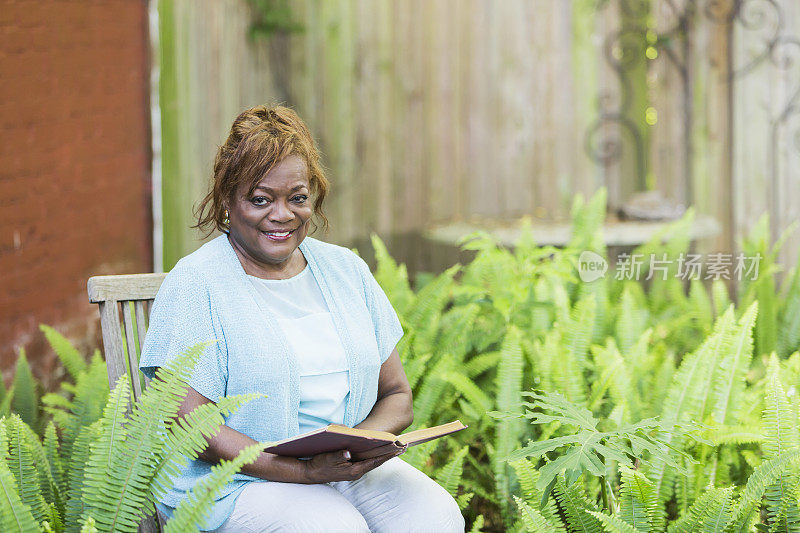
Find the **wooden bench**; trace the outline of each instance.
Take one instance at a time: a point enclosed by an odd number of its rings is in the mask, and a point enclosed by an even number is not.
[[[90,302],[99,305],[105,359],[107,366],[109,384],[112,389],[121,375],[128,374],[134,398],[137,402],[147,384],[147,379],[141,380],[138,365],[142,345],[147,329],[151,305],[166,273],[126,275],[98,276],[90,278],[87,285]],[[138,528],[139,533],[161,533],[165,522],[154,508],[153,513],[143,519]]]

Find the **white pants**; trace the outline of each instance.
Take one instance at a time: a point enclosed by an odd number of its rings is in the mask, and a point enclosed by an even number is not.
[[[455,501],[442,487],[418,470],[396,457],[388,461],[355,481],[346,481],[323,484],[301,484],[264,481],[249,483],[237,499],[233,513],[215,533],[298,532],[305,533],[322,532],[326,533],[343,532],[432,532],[439,533],[464,532],[465,522]]]

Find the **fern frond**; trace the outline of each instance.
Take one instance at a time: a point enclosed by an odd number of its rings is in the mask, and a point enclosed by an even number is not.
[[[419,392],[414,395],[414,422],[413,427],[418,428],[433,425],[432,417],[434,413],[441,412],[440,398],[448,387],[448,382],[442,378],[450,369],[452,362],[449,358],[445,356],[440,359],[430,370],[425,378],[419,386]]]
[[[766,406],[762,418],[765,437],[762,447],[765,459],[771,459],[779,456],[787,451],[797,449],[800,444],[797,423],[797,415],[792,408],[785,394],[779,378],[780,367],[777,357],[774,352],[770,359],[767,378],[768,382],[765,397]],[[782,530],[791,531],[800,528],[800,514],[796,492],[800,478],[797,471],[793,470],[780,474],[775,482],[766,489],[766,500],[767,514],[773,524],[781,524]]]
[[[706,420],[713,409],[716,391],[715,387],[724,379],[721,367],[723,358],[729,357],[732,350],[732,339],[735,334],[735,318],[733,306],[719,318],[713,333],[703,342],[705,367],[698,376],[694,399],[695,410],[687,413],[689,417],[693,417],[698,420]]]
[[[257,443],[243,449],[232,461],[223,461],[211,467],[211,473],[194,486],[176,508],[172,517],[167,523],[163,533],[180,533],[193,530],[201,526],[209,509],[222,489],[232,480],[234,475],[241,470],[242,466],[254,462],[264,448],[264,444]]]
[[[602,523],[603,530],[609,533],[640,533],[643,531],[650,531],[635,528],[616,515],[608,515],[604,513],[596,511],[588,511],[588,513]]]
[[[470,530],[470,533],[481,533],[485,520],[482,514],[476,517]]]
[[[26,432],[30,430],[18,415],[13,415],[4,421],[9,448],[5,461],[9,469],[16,479],[16,483],[19,488],[19,495],[23,503],[30,508],[34,518],[38,523],[46,519],[49,513],[47,504],[42,493],[41,487],[38,481],[39,475],[35,463],[33,445]]]
[[[427,364],[433,355],[429,352],[422,354],[416,355],[409,360],[407,358],[404,362],[404,369],[411,388],[415,389],[421,379],[425,375],[427,368]]]
[[[70,416],[68,410],[71,408],[72,404],[68,399],[60,394],[54,393],[47,393],[40,398],[44,411],[52,417],[52,421],[56,423],[60,427],[65,427],[68,423]]]
[[[642,385],[644,389],[642,392],[640,405],[643,416],[653,417],[661,414],[663,406],[676,372],[674,354],[668,350],[663,350],[663,354],[654,352],[654,360],[652,364],[650,379],[645,379]]]
[[[616,339],[622,353],[627,353],[645,330],[649,314],[648,309],[641,309],[636,299],[632,293],[631,287],[634,283],[626,283],[620,298],[620,303],[618,307],[615,329]]]
[[[49,515],[49,520],[42,522],[42,528],[46,524],[53,529],[52,531],[64,531],[64,525],[59,511],[55,504],[51,503],[50,502],[49,507],[50,514]]]
[[[800,253],[791,274],[783,284],[787,287],[784,291],[784,295],[783,300],[780,306],[778,327],[777,348],[780,356],[784,357],[796,350],[800,347]]]
[[[622,484],[620,500],[621,508],[619,515],[622,520],[636,529],[662,531],[665,524],[659,509],[658,496],[652,483],[641,472],[620,465]]]
[[[711,488],[703,493],[691,506],[688,510],[681,515],[678,520],[669,525],[668,530],[671,533],[694,533],[701,530],[704,518],[711,514],[711,510],[715,503],[729,496],[730,488]]]
[[[56,480],[56,472],[53,466],[50,462],[49,457],[38,436],[26,425],[20,421],[20,427],[25,447],[30,451],[38,476],[39,485],[41,493],[46,502],[57,504],[60,508],[63,504],[62,494]],[[52,422],[48,426],[49,430],[52,426]]]
[[[556,530],[560,531],[564,529],[561,523],[555,503],[552,498],[548,498],[545,504],[541,505],[544,496],[543,491],[538,488],[537,484],[539,477],[539,473],[532,461],[528,459],[519,459],[509,463],[515,472],[522,496],[522,501],[538,511],[552,524],[557,524]]]
[[[722,489],[716,500],[715,498],[705,510],[704,514],[701,518],[704,533],[724,533],[729,525],[732,516],[733,504],[732,495],[733,497],[733,487]]]
[[[593,347],[592,351],[594,360],[601,377],[600,382],[607,382],[611,397],[617,406],[622,406],[625,412],[624,421],[639,420],[639,400],[636,394],[636,388],[629,372],[630,367],[620,354],[612,337],[608,337],[606,347]]]
[[[760,428],[740,425],[741,426],[721,426],[714,429],[709,435],[712,442],[717,446],[727,444],[739,446],[746,444],[758,444],[765,440]]]
[[[723,314],[724,311],[732,304],[729,296],[727,287],[724,281],[720,279],[712,281],[711,291],[715,314],[717,317]]]
[[[605,251],[602,227],[606,215],[607,195],[607,190],[603,187],[598,189],[587,202],[580,193],[575,196],[571,209],[572,227],[572,235],[568,247],[575,250],[591,250],[603,256]]]
[[[87,364],[83,356],[72,344],[69,340],[53,328],[44,324],[40,324],[39,328],[44,334],[48,342],[55,353],[68,373],[75,379],[87,369]]]
[[[554,523],[548,520],[536,509],[518,497],[513,496],[515,502],[517,506],[520,515],[520,519],[526,530],[531,533],[550,533],[554,531],[564,531],[564,528],[558,523]]]
[[[756,468],[749,478],[733,510],[730,522],[734,527],[734,531],[740,531],[747,527],[752,514],[756,511],[768,486],[775,482],[786,469],[800,458],[800,449],[795,449],[784,453],[779,456],[764,462]]]
[[[570,324],[562,327],[564,344],[568,353],[577,364],[579,369],[584,369],[586,366],[586,357],[589,345],[592,338],[592,332],[594,321],[595,312],[597,304],[594,298],[588,297],[577,302],[571,313]]]
[[[89,517],[81,522],[84,522],[81,524],[80,533],[98,533],[95,520],[91,517]]]
[[[20,347],[12,387],[14,391],[11,407],[14,412],[18,414],[25,423],[37,432],[39,423],[38,384],[33,375],[29,364],[27,360],[25,349]]]
[[[433,349],[435,353],[446,352],[459,365],[471,348],[471,338],[463,332],[473,331],[473,324],[480,311],[478,304],[470,303],[469,304],[453,307],[442,315],[439,326],[441,333],[436,341]]]
[[[0,420],[0,467],[0,525],[3,531],[26,533],[39,530],[38,525],[34,517],[30,506],[24,503],[20,495],[19,486],[7,463],[9,448],[6,420]]]
[[[580,365],[575,359],[572,350],[566,349],[563,330],[572,326],[566,323],[558,321],[545,337],[543,346],[535,344],[537,348],[538,366],[543,383],[547,383],[555,389],[560,391],[571,401],[578,403],[584,403],[586,399],[586,383],[584,375],[585,367]],[[583,335],[587,335],[585,329]]]
[[[51,474],[56,486],[56,491],[59,502],[57,502],[60,511],[63,515],[64,509],[63,505],[66,501],[68,488],[64,464],[59,449],[59,444],[58,437],[54,423],[51,421],[46,428],[43,445],[47,461]]]
[[[450,371],[444,374],[442,378],[453,386],[456,392],[466,400],[475,410],[478,414],[484,414],[493,408],[494,400],[488,395],[472,380],[463,374]]]
[[[800,477],[796,471],[789,473],[781,474],[777,481],[766,489],[767,514],[772,524],[771,531],[776,531],[789,533],[800,530],[800,510],[798,506],[798,490],[800,486]]]
[[[752,331],[755,323],[758,310],[758,302],[754,302],[745,312],[739,321],[730,342],[731,351],[721,360],[721,372],[715,381],[714,388],[715,403],[713,414],[716,421],[720,424],[729,424],[735,421],[730,419],[736,411],[744,386],[744,377],[749,368],[753,352],[753,344]]]
[[[602,529],[600,520],[591,514],[592,511],[598,511],[598,509],[585,498],[581,491],[580,483],[574,483],[568,487],[559,475],[554,486],[554,490],[555,496],[566,518],[568,526],[571,532],[592,533],[601,533]]]
[[[779,374],[779,362],[774,353],[769,362],[767,387],[765,397],[765,408],[763,412],[762,421],[765,438],[762,448],[766,459],[770,459],[778,456],[786,451],[796,448],[800,445],[800,436],[797,425],[797,417],[788,400],[780,381]]]
[[[14,399],[14,388],[13,386],[5,392],[0,403],[0,417],[8,417],[11,413],[11,406]],[[0,379],[0,383],[4,380]],[[4,391],[6,389],[3,387]]]
[[[457,494],[461,481],[463,470],[463,465],[464,459],[469,450],[469,446],[463,446],[460,450],[453,455],[449,462],[442,467],[435,477],[436,482],[443,487],[454,498]]]
[[[407,314],[414,299],[414,295],[409,283],[407,271],[405,264],[398,265],[389,253],[384,243],[377,234],[371,233],[371,241],[377,263],[377,267],[374,276],[376,280],[385,292],[392,305],[402,320]]]
[[[74,441],[73,452],[68,457],[67,479],[68,487],[64,518],[67,533],[76,533],[81,530],[79,524],[85,509],[83,495],[85,468],[90,452],[90,445],[100,436],[100,422],[99,420],[88,426],[82,427]]]
[[[157,497],[170,486],[170,478],[175,477],[180,473],[180,467],[186,464],[187,460],[197,458],[202,451],[207,448],[208,443],[206,439],[214,435],[225,422],[225,418],[238,409],[241,405],[259,397],[258,393],[232,396],[221,398],[215,403],[208,403],[198,406],[183,418],[179,418],[170,425],[166,440],[160,453],[160,458],[150,483],[152,492]]]
[[[110,396],[102,417],[99,422],[100,438],[91,444],[91,451],[86,464],[84,477],[86,485],[84,492],[84,498],[87,505],[93,507],[101,505],[105,495],[104,483],[113,465],[114,452],[123,447],[128,434],[128,429],[125,424],[127,414],[132,398],[128,375],[124,373],[118,380]]]
[[[675,476],[674,489],[679,512],[678,515],[681,516],[686,513],[692,504],[696,501],[697,483],[696,478],[698,471],[703,469],[687,458],[684,458],[684,465],[686,474],[681,476]],[[663,518],[663,514],[661,514],[659,509],[660,518]]]
[[[400,456],[405,462],[418,469],[424,471],[430,470],[426,467],[431,463],[431,457],[439,443],[437,440],[434,440],[411,447],[404,453]]]
[[[95,355],[92,359],[86,372],[80,374],[76,380],[73,397],[69,403],[68,412],[63,419],[54,417],[57,423],[64,423],[59,426],[62,431],[62,453],[65,458],[71,457],[74,442],[81,429],[92,424],[101,417],[109,395],[109,389],[106,364],[101,357]]]
[[[496,378],[496,405],[498,411],[522,414],[521,395],[523,360],[521,341],[521,332],[514,326],[509,326],[501,350],[501,357]],[[521,433],[521,419],[505,418],[497,421],[494,441],[495,451],[492,458],[492,465],[495,476],[496,489],[502,502],[510,502],[510,479],[507,461],[509,453],[517,447]]]
[[[465,492],[455,497],[455,500],[459,508],[463,511],[468,507],[470,502],[475,495],[475,492]]]
[[[701,280],[693,279],[690,284],[689,298],[689,302],[691,306],[693,317],[704,332],[707,332],[713,324],[714,318],[714,314],[712,308],[712,301]]]
[[[453,278],[461,267],[457,263],[438,276],[424,287],[416,296],[407,315],[407,325],[410,330],[415,332],[416,349],[419,353],[432,352],[434,337],[438,330],[438,324],[443,310],[449,299],[453,284]]]
[[[723,339],[729,336],[730,325],[733,320],[733,311],[730,307],[727,312],[717,320],[712,334],[693,352],[685,356],[678,370],[675,374],[664,401],[661,422],[666,434],[664,438],[666,444],[673,447],[680,446],[679,438],[673,429],[683,422],[700,419],[701,410],[704,411],[713,374],[713,368],[709,363],[715,361],[724,348]],[[670,499],[673,488],[672,482],[673,478],[669,467],[662,460],[655,460],[647,475],[654,483],[659,495],[659,501],[663,503]]]
[[[474,379],[490,369],[496,368],[499,362],[501,355],[499,351],[493,351],[480,354],[467,361],[463,366],[463,373],[469,378]]]
[[[154,500],[149,485],[157,467],[164,443],[167,437],[166,426],[176,415],[188,388],[188,381],[201,354],[210,343],[199,343],[189,348],[157,371],[156,375],[140,398],[125,425],[125,434],[137,436],[115,442],[108,457],[102,455],[105,445],[112,441],[112,431],[118,431],[113,424],[107,423],[102,424],[102,433],[96,448],[100,453],[93,453],[87,473],[87,492],[85,497],[89,513],[96,521],[100,529],[109,530],[135,527]],[[102,484],[93,484],[94,476],[100,476],[107,460],[108,466]],[[106,420],[115,420],[113,414]]]

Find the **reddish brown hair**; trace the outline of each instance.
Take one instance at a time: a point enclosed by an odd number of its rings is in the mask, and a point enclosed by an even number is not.
[[[252,194],[256,186],[273,167],[287,156],[296,155],[305,160],[309,173],[309,184],[313,202],[314,214],[321,220],[323,228],[327,231],[328,221],[322,209],[323,203],[329,188],[329,183],[320,162],[320,154],[306,125],[292,109],[280,105],[272,107],[260,105],[243,111],[234,121],[227,139],[219,149],[215,158],[211,189],[196,208],[197,225],[191,226],[205,231],[207,237],[216,229],[225,233],[228,228],[225,222],[225,200],[231,201],[239,186],[245,184],[248,188],[248,195]],[[312,222],[316,231],[316,223]]]

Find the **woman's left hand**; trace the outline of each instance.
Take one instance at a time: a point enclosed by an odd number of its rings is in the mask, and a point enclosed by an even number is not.
[[[305,466],[305,482],[314,484],[341,481],[353,481],[358,479],[362,476],[400,453],[396,448],[395,451],[371,458],[353,462],[351,454],[347,451],[341,451],[319,454],[306,461],[298,461]]]
[[[391,443],[373,449],[361,452],[351,452],[351,460],[357,462],[389,454],[393,454],[393,456],[400,455],[405,452],[407,446],[399,446],[393,443]]]

